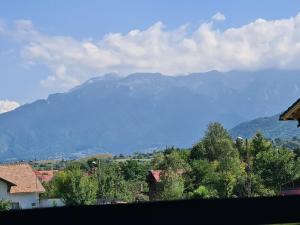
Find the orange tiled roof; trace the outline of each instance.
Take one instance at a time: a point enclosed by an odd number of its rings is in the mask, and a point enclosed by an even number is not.
[[[40,192],[44,192],[45,190],[44,188],[38,179],[30,165],[25,163],[23,164],[0,164],[0,178],[1,178],[15,184],[15,186],[10,187],[10,193],[14,194],[17,193],[25,193]]]

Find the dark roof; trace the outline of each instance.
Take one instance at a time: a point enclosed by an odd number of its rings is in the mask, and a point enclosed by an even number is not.
[[[300,114],[300,97],[296,102],[292,104],[289,108],[280,115],[279,120],[298,120],[300,119],[300,115],[299,118],[297,117],[295,117],[294,113],[297,112],[299,112]]]

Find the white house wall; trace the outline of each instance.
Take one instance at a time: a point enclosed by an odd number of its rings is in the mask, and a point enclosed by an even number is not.
[[[52,207],[60,207],[65,206],[65,204],[63,200],[61,199],[54,198],[52,199],[41,199],[39,203],[39,207],[41,208]]]
[[[0,199],[9,200],[12,202],[19,202],[19,204],[22,209],[33,208],[38,207],[39,205],[39,194],[37,193],[25,193],[11,194],[7,192],[7,185],[5,182],[1,181],[0,182]],[[35,206],[32,205],[35,204]]]

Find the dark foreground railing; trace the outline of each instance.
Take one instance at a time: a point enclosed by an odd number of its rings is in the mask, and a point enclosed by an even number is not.
[[[285,223],[300,222],[300,196],[287,196],[284,197],[237,199],[195,200],[186,200],[163,202],[154,202],[127,204],[88,206],[54,208],[27,210],[8,211],[0,213],[0,224],[3,225],[92,225],[98,224],[112,225],[121,225],[125,224],[136,225],[182,225],[205,224],[264,224]]]

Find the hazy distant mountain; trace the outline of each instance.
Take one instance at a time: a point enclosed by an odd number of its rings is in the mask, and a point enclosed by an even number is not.
[[[136,151],[173,145],[182,147],[190,146],[200,138],[210,121],[219,121],[229,128],[234,126],[243,121],[263,116],[273,115],[284,110],[300,96],[300,71],[267,70],[256,72],[241,72],[235,71],[224,73],[214,71],[206,73],[172,77],[158,74],[135,74],[125,77],[113,75],[92,79],[66,93],[50,95],[47,100],[39,100],[31,104],[27,104],[13,111],[0,115],[0,158],[4,160],[11,158],[23,159],[36,157],[41,158],[60,155],[69,156],[74,153],[100,152],[121,153],[130,153]]]
[[[294,121],[279,121],[279,115],[275,115],[275,116],[259,118],[250,121],[244,122],[236,126],[230,130],[231,135],[235,138],[239,136],[248,138],[251,137],[258,131],[262,133],[268,138],[275,139],[275,138],[290,139],[294,137],[295,136],[300,136],[300,128],[297,127],[298,122]]]

